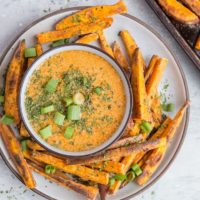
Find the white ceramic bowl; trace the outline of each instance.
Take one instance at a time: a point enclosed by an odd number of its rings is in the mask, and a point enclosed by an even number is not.
[[[120,67],[118,63],[110,56],[101,50],[93,46],[80,44],[70,44],[51,49],[46,52],[38,58],[35,61],[26,72],[23,78],[20,89],[19,102],[19,106],[22,119],[25,126],[32,137],[42,146],[49,151],[55,154],[62,156],[87,156],[101,151],[105,149],[109,146],[121,136],[125,129],[130,118],[133,104],[132,92],[130,84],[128,79],[124,71]],[[96,147],[92,149],[84,151],[76,152],[71,152],[62,150],[57,148],[50,145],[41,138],[38,133],[35,132],[30,123],[28,119],[27,114],[25,107],[25,96],[26,88],[29,82],[29,80],[32,74],[45,60],[54,55],[60,52],[66,51],[69,50],[81,50],[90,52],[95,54],[103,58],[112,65],[119,75],[121,79],[123,84],[126,97],[126,105],[124,115],[120,125],[116,131],[107,141]]]

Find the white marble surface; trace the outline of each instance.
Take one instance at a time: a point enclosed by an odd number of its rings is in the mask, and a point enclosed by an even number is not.
[[[178,58],[185,72],[189,87],[191,102],[191,114],[190,121],[186,138],[181,150],[173,164],[161,179],[154,185],[142,194],[134,198],[137,200],[174,200],[178,199],[185,200],[200,200],[200,159],[199,155],[200,149],[200,133],[199,129],[200,115],[200,73],[194,65],[172,37],[153,12],[148,6],[144,0],[125,0],[129,9],[129,13],[141,19],[150,25],[162,35]],[[1,26],[0,37],[0,54],[2,54],[3,50],[16,35],[33,21],[50,12],[63,8],[75,6],[102,4],[109,1],[103,0],[42,0],[38,1],[30,0],[0,0],[0,22]],[[42,200],[44,199],[31,191],[27,190],[14,176],[9,170],[0,157],[0,200]],[[110,0],[109,4],[117,1]]]

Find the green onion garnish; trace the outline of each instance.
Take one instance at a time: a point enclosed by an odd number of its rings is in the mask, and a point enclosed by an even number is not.
[[[72,104],[73,103],[73,99],[71,98],[65,98],[64,100],[66,104],[66,106],[68,106]]]
[[[102,88],[100,87],[96,87],[94,90],[97,95],[101,95],[102,92]]]
[[[55,124],[59,125],[63,125],[65,117],[66,116],[58,112],[56,112],[54,118],[54,120]]]
[[[70,120],[80,120],[81,118],[81,111],[80,106],[76,105],[70,105],[67,110],[67,119]]]
[[[9,125],[13,124],[14,120],[14,117],[13,117],[9,115],[5,115],[7,114],[3,115],[4,116],[0,119],[0,123],[7,125]]]
[[[45,114],[51,112],[55,110],[53,105],[52,105],[45,107],[41,108],[41,114]]]
[[[67,127],[64,134],[65,138],[70,139],[73,137],[74,130],[75,129],[71,127]]]
[[[127,181],[130,182],[134,180],[135,178],[135,172],[131,171],[129,171],[129,173],[128,171],[126,175],[127,177]]]
[[[4,96],[0,96],[0,103],[3,103],[4,101]]]
[[[45,90],[49,92],[50,93],[52,93],[56,91],[57,86],[59,82],[58,80],[50,79],[45,86]]]
[[[22,151],[26,151],[27,149],[27,140],[23,140],[22,139],[21,144]]]
[[[170,104],[162,104],[162,107],[163,111],[168,112],[172,112],[173,111],[175,106],[174,105],[173,103],[168,103]]]
[[[109,181],[109,186],[110,186],[114,185],[115,181],[115,179],[114,178],[110,178]]]
[[[131,169],[135,172],[136,176],[140,176],[138,175],[142,174],[142,170],[139,166],[139,165],[135,163],[135,164],[132,165]]]
[[[85,99],[82,93],[79,92],[77,93],[73,96],[73,100],[74,104],[78,105],[82,105],[84,103]]]
[[[153,128],[151,124],[148,122],[143,121],[140,126],[140,127],[145,133],[149,133]]]
[[[45,168],[45,173],[48,174],[54,174],[56,172],[56,168],[54,166],[50,165],[46,165]]]
[[[40,134],[42,138],[46,139],[52,135],[52,132],[51,125],[49,125],[45,127],[39,131],[39,135]]]
[[[70,43],[69,42],[69,39],[60,39],[62,40],[58,40],[54,42],[53,42],[51,46],[54,47],[60,46],[66,44]]]
[[[27,58],[32,57],[36,57],[37,56],[36,49],[34,48],[26,48],[25,51],[25,57]]]
[[[126,175],[121,174],[117,174],[113,177],[115,180],[118,180],[122,181],[126,180],[127,176],[126,178]]]

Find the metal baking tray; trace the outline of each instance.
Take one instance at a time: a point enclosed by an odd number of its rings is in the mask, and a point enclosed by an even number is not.
[[[196,50],[195,50],[194,46],[199,33],[200,33],[200,24],[193,25],[189,25],[183,24],[174,20],[166,14],[165,13],[160,6],[156,0],[146,0],[146,1],[156,14],[164,25],[166,26],[169,31],[183,49],[194,63],[198,68],[200,71],[200,51]]]

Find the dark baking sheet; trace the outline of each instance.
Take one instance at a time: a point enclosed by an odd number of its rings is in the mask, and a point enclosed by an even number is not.
[[[167,28],[172,35],[177,41],[183,49],[191,59],[198,68],[199,70],[200,68],[200,51],[198,51],[194,49],[194,45],[198,36],[198,35],[200,32],[200,24],[194,25],[186,25],[178,22],[174,20],[170,17],[168,17],[157,2],[156,0],[146,0],[146,1],[154,11],[157,15],[161,21]]]

